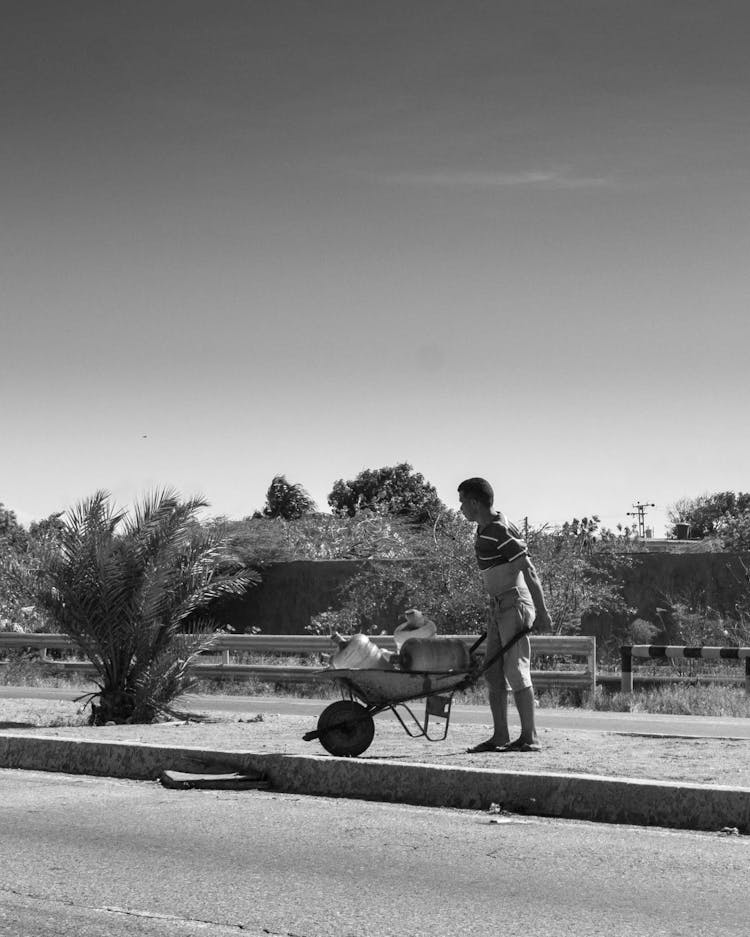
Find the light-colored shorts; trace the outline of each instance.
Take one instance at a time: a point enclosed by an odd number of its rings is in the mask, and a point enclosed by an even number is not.
[[[506,644],[522,629],[531,627],[535,617],[535,610],[530,597],[515,587],[499,595],[490,597],[490,604],[485,657],[488,661],[500,648]],[[530,670],[530,642],[528,633],[513,643],[497,662],[484,673],[485,679],[490,686],[497,686],[504,677],[507,689],[517,692],[532,686]]]

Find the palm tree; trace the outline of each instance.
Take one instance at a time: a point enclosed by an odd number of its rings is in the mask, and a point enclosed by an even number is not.
[[[114,507],[110,494],[101,490],[72,509],[64,521],[59,551],[50,562],[48,578],[40,599],[62,632],[73,638],[96,670],[98,691],[92,695],[90,724],[150,722],[162,714],[173,715],[172,701],[193,685],[188,671],[199,653],[211,645],[216,624],[205,609],[210,601],[223,595],[240,593],[260,581],[257,574],[243,569],[229,554],[220,533],[203,530],[195,516],[207,503],[196,497],[182,502],[173,491],[166,489],[145,497],[130,516]]]
[[[289,482],[285,475],[275,475],[272,480],[266,495],[266,504],[261,515],[268,518],[282,518],[286,520],[295,520],[316,510],[315,503],[309,494],[301,484]]]

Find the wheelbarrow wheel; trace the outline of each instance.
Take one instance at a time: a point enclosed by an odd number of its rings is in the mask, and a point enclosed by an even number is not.
[[[331,755],[342,757],[355,757],[363,753],[370,745],[374,737],[375,728],[373,719],[364,706],[352,700],[340,700],[328,706],[320,715],[318,721],[319,738],[322,745]]]

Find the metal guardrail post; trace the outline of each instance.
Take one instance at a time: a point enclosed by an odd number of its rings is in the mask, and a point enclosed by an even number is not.
[[[631,646],[621,646],[621,691],[624,693],[633,693],[632,652]]]

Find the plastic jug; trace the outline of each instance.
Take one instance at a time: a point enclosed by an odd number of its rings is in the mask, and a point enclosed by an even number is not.
[[[333,668],[340,669],[392,669],[392,653],[378,647],[364,634],[358,633],[353,635],[350,639],[332,659],[330,663]]]
[[[468,671],[470,667],[470,656],[468,647],[461,639],[446,637],[424,638],[411,638],[405,641],[401,647],[399,654],[399,663],[402,670],[407,671],[421,671],[445,673],[451,671]]]
[[[401,649],[402,645],[408,640],[418,638],[424,638],[426,639],[434,637],[436,633],[436,626],[434,622],[425,618],[422,612],[417,609],[410,609],[405,612],[405,621],[398,625],[393,632],[393,636],[397,651]]]

